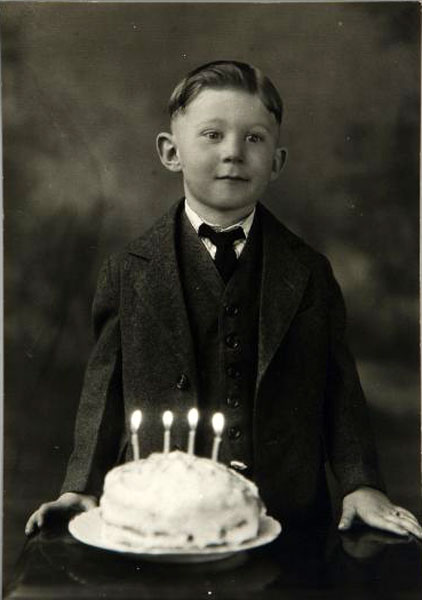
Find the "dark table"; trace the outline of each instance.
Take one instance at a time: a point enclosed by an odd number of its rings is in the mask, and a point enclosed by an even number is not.
[[[217,562],[197,564],[171,565],[135,560],[113,553],[89,547],[73,539],[64,524],[47,532],[43,532],[28,540],[16,567],[13,579],[5,592],[4,598],[26,600],[114,598],[124,599],[220,599],[243,598],[278,599],[373,599],[422,599],[422,544],[413,538],[406,540],[362,527],[350,533],[340,535],[335,529],[312,528],[307,531],[283,532],[277,540],[264,547],[241,553]]]

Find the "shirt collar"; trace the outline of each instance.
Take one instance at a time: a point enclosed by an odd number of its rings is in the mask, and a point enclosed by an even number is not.
[[[237,227],[242,227],[245,237],[247,238],[251,228],[255,214],[256,208],[250,213],[248,215],[237,222],[227,227],[222,227],[209,222],[202,219],[191,207],[188,202],[186,198],[185,199],[184,207],[187,216],[192,225],[197,233],[201,224],[205,223],[214,229],[219,232],[225,231],[229,231]]]

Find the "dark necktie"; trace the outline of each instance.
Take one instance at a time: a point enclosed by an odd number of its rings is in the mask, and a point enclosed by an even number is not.
[[[199,226],[198,235],[209,239],[216,247],[216,253],[214,261],[217,268],[224,281],[227,283],[231,276],[237,264],[237,256],[235,251],[233,245],[236,240],[245,239],[245,235],[243,229],[240,227],[224,232],[218,232],[208,225],[204,223]]]

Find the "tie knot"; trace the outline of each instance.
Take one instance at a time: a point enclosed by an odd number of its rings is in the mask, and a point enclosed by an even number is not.
[[[245,235],[243,230],[241,227],[237,227],[229,231],[222,232],[218,232],[208,225],[204,223],[199,226],[198,234],[200,237],[204,237],[209,239],[217,248],[223,248],[232,247],[234,242],[238,240],[245,239]]]

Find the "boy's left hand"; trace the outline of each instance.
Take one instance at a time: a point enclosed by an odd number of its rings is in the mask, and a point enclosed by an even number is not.
[[[390,502],[387,496],[383,493],[375,489],[368,487],[362,487],[343,497],[343,509],[341,518],[338,527],[341,530],[346,530],[350,528],[354,519],[358,517],[365,523],[370,526],[400,535],[405,535],[412,534],[422,540],[422,528],[413,514],[407,510]]]

